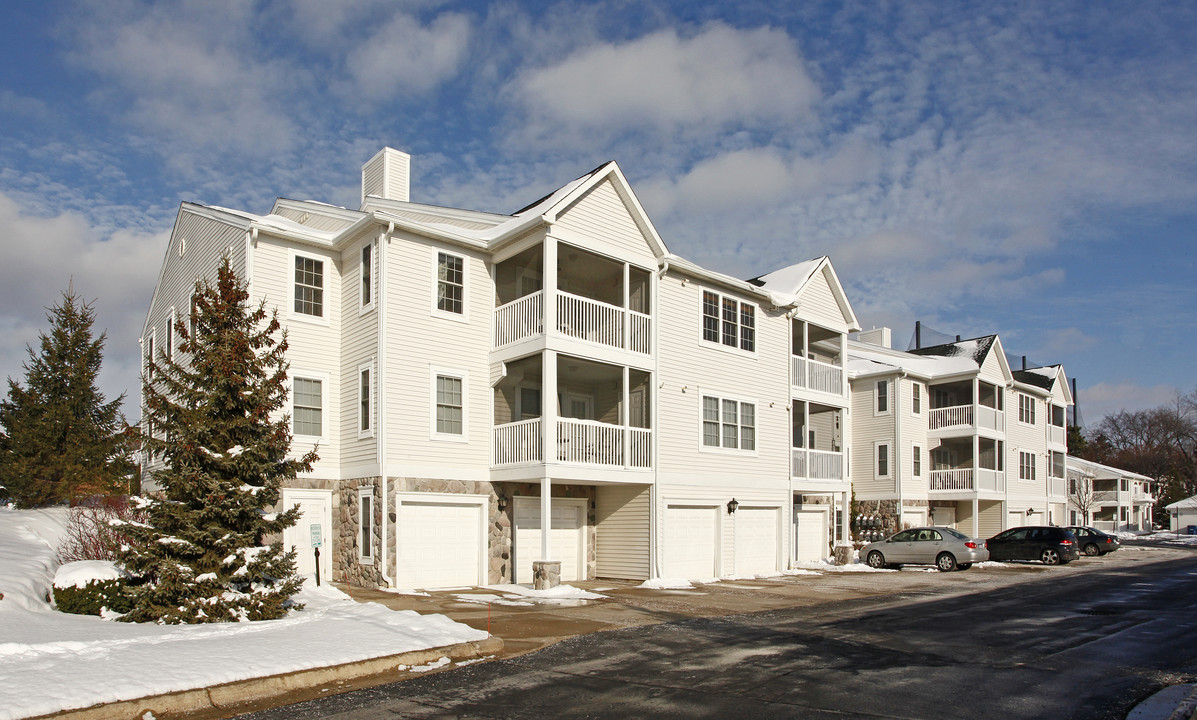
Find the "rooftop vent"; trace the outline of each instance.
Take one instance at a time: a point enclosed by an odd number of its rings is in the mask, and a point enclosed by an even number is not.
[[[859,332],[858,339],[860,342],[888,348],[892,348],[892,336],[891,329],[887,327],[881,327]]]
[[[364,207],[367,196],[376,196],[380,198],[405,202],[409,202],[410,155],[389,147],[385,147],[362,166],[362,203]]]

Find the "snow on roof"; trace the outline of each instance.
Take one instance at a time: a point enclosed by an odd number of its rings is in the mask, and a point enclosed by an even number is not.
[[[1066,467],[1069,469],[1074,469],[1094,475],[1122,477],[1151,481],[1150,477],[1129,471],[1103,464],[1069,455],[1066,459]]]
[[[513,217],[537,216],[541,215],[579,186],[612,163],[612,161],[603,164],[527,206],[513,213]]]
[[[904,371],[925,378],[930,378],[977,372],[981,365],[969,355],[946,357],[936,355],[927,357],[880,347],[857,341],[850,341],[848,345],[848,359],[847,366],[850,377],[862,377],[889,372]]]
[[[794,303],[796,297],[827,257],[821,257],[795,264],[755,278],[749,279],[748,283],[758,286],[768,293],[776,306],[782,307]]]
[[[1060,366],[1055,365],[1011,371],[1013,376],[1016,380],[1024,383],[1050,390],[1056,382]]]
[[[1197,509],[1197,495],[1195,495],[1165,506],[1166,509]]]
[[[278,215],[258,215],[244,211],[215,206],[202,206],[224,213],[243,218],[263,229],[274,230],[288,234],[306,236],[331,242],[340,234],[340,230],[322,230],[314,228]]]
[[[931,355],[945,357],[968,357],[974,360],[978,366],[982,364],[996,340],[996,334],[981,337],[908,351],[920,355]]]

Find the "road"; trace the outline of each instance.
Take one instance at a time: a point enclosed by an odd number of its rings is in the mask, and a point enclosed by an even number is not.
[[[1082,573],[1036,572],[1031,580],[974,593],[944,596],[933,589],[720,618],[694,619],[580,636],[530,654],[244,716],[253,720],[308,718],[743,718],[959,718],[967,720],[1034,718],[1122,720],[1132,707],[1162,686],[1197,678],[1197,559],[1197,555],[1159,563],[1094,568]]]

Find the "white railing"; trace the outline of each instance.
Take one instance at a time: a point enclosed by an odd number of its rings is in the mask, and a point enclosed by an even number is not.
[[[973,469],[955,469],[953,470],[931,470],[930,485],[930,490],[973,490]]]
[[[557,434],[558,460],[563,462],[613,466],[622,466],[622,445],[623,427],[590,420],[559,418],[557,422]]]
[[[566,336],[614,347],[622,347],[623,309],[616,306],[563,292],[557,296],[557,331]]]
[[[1090,524],[1093,528],[1103,532],[1110,533],[1116,532],[1117,521],[1092,520]]]
[[[521,297],[496,309],[494,327],[494,347],[501,347],[531,337],[542,334],[544,330],[543,322],[542,291]]]
[[[492,465],[498,466],[540,462],[542,457],[541,422],[539,417],[496,426],[493,429],[492,446]]]
[[[791,355],[791,382],[793,386],[836,395],[843,395],[843,367],[815,360],[807,359],[797,355]]]
[[[1066,433],[1065,428],[1049,424],[1048,427],[1048,442],[1059,445],[1066,445]]]
[[[629,349],[634,352],[645,354],[651,354],[651,316],[634,311],[629,311],[630,327]]]
[[[1066,484],[1064,479],[1060,478],[1050,478],[1050,494],[1054,497],[1062,497],[1066,495]]]
[[[1106,502],[1118,502],[1118,491],[1096,491],[1092,493],[1092,498],[1095,503]]]
[[[1149,493],[1135,492],[1133,495],[1132,502],[1139,503],[1154,503],[1155,499],[1153,495]]]
[[[792,448],[792,476],[799,478],[804,478],[816,480],[844,480],[844,470],[843,453],[831,451],[808,450],[801,448]]]
[[[992,469],[980,468],[976,470],[977,488],[981,490],[1004,492],[1005,488],[1005,477],[1004,473]]]
[[[984,405],[979,405],[977,409],[978,413],[977,421],[979,427],[997,431],[1005,431],[1004,412]]]
[[[928,428],[932,430],[950,427],[964,426],[971,427],[973,423],[973,409],[971,405],[930,409]]]
[[[644,428],[628,428],[630,439],[630,449],[628,465],[633,468],[651,468],[652,448],[652,431]]]

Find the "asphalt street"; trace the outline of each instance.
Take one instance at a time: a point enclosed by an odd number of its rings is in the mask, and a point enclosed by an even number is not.
[[[743,615],[685,620],[579,636],[533,653],[244,716],[253,720],[284,718],[744,718],[959,718],[969,720],[1035,718],[1122,720],[1134,705],[1162,687],[1197,678],[1197,557],[1164,562],[1104,568],[1067,574],[1048,569],[1028,581],[973,593],[944,596],[930,589]]]

